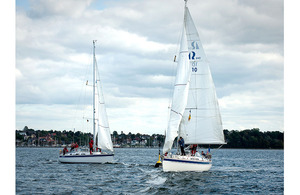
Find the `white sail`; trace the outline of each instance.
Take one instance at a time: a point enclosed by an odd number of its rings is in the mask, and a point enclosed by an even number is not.
[[[172,107],[168,127],[166,134],[166,140],[164,146],[164,153],[170,150],[176,136],[182,136],[185,140],[185,144],[225,144],[224,139],[222,123],[218,103],[214,85],[210,71],[208,62],[206,57],[197,31],[187,7],[185,8],[183,33],[181,43],[181,47],[177,69],[176,82],[172,102]],[[184,89],[178,90],[177,81],[182,78],[185,78],[186,85],[184,85]],[[188,69],[183,71],[183,66]],[[182,108],[185,110],[182,116]],[[188,50],[188,55],[185,51]],[[175,108],[181,108],[176,110]]]
[[[178,60],[177,71],[174,89],[171,108],[170,113],[168,128],[166,132],[166,136],[163,151],[163,153],[168,152],[171,148],[173,144],[174,138],[178,135],[178,131],[179,125],[183,115],[186,105],[188,96],[189,84],[191,73],[190,69],[191,69],[188,57],[189,53],[188,52],[188,48],[185,27],[183,27],[183,31],[181,40],[181,44],[179,56]]]
[[[98,71],[97,64],[96,66],[96,79],[95,83],[96,85],[95,104],[96,104],[95,109],[95,119],[96,127],[98,134],[98,147],[102,149],[113,151],[113,147],[112,143],[110,130],[107,116],[102,88]]]
[[[185,22],[187,36],[190,62],[192,69],[188,99],[182,122],[181,135],[185,140],[186,144],[225,144],[222,123],[216,92],[214,84],[207,59],[205,54],[196,28],[187,7],[185,7],[185,12],[186,24]]]

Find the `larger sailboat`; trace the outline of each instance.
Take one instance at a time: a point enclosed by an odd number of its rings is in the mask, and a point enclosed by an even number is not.
[[[193,155],[189,154],[185,155],[173,154],[170,152],[175,138],[183,137],[185,144],[225,144],[222,123],[215,88],[211,74],[208,61],[203,49],[198,33],[190,14],[187,4],[187,0],[185,0],[184,15],[184,21],[177,67],[177,71],[168,125],[163,151],[165,155],[162,164],[164,171],[208,171],[212,165],[212,161],[210,157],[200,155],[198,152]]]
[[[104,101],[103,93],[101,85],[97,66],[95,54],[95,39],[93,42],[93,102],[93,140],[96,140],[96,132],[98,135],[98,146],[96,146],[96,141],[93,142],[93,152],[81,149],[78,149],[73,152],[68,153],[64,154],[60,154],[59,159],[60,163],[103,163],[112,162],[114,154],[113,151],[113,147],[106,110],[105,106]],[[97,150],[98,147],[101,148],[101,151]]]

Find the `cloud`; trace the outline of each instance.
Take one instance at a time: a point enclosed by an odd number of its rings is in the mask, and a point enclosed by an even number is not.
[[[172,92],[176,66],[173,59],[179,48],[178,44],[182,27],[184,2],[155,0],[151,1],[112,1],[68,0],[61,2],[49,0],[39,1],[29,1],[25,6],[17,1],[16,24],[16,127],[21,130],[25,125],[37,128],[54,129],[72,129],[75,124],[71,115],[89,99],[91,90],[83,90],[86,80],[90,80],[92,60],[92,40],[97,40],[96,55],[110,123],[113,130],[137,132],[152,132],[163,133],[167,118],[167,108]],[[224,128],[235,129],[259,127],[263,130],[283,130],[283,1],[236,1],[232,0],[222,1],[213,0],[207,2],[189,1],[188,5],[201,39],[208,59],[220,102]],[[54,119],[56,115],[59,120],[56,126],[48,122],[47,117]]]
[[[195,23],[198,24],[201,37],[206,37],[206,40],[202,40],[204,43],[213,41],[214,42],[222,42],[228,44],[269,43],[279,42],[283,43],[282,37],[283,35],[283,1],[278,0],[276,1],[266,1],[262,3],[258,1],[253,2],[251,1],[222,1],[214,0],[209,2],[195,2],[195,5],[190,8],[190,12],[193,14]],[[204,36],[201,36],[202,32]]]
[[[92,0],[65,0],[61,2],[60,2],[53,0],[49,0],[45,1],[41,0],[30,0],[31,10],[29,13],[29,16],[35,18],[41,18],[55,15],[62,16],[69,16],[73,18],[75,18],[80,17],[89,5],[91,4]]]
[[[269,80],[262,82],[258,81],[243,85],[227,86],[227,90],[235,91],[228,95],[223,97],[219,99],[224,126],[226,126],[230,129],[235,127],[237,128],[244,129],[249,128],[245,124],[251,125],[253,127],[257,126],[262,129],[274,130],[283,129],[282,117],[284,112],[283,107],[283,95],[282,91],[283,85],[283,80]],[[231,121],[235,121],[234,123]]]

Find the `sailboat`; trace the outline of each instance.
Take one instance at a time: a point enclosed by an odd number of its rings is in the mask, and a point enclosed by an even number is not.
[[[201,172],[210,170],[212,163],[211,156],[203,156],[198,152],[194,154],[180,155],[178,151],[175,155],[170,152],[175,138],[183,137],[185,144],[197,145],[200,144],[225,144],[221,117],[218,104],[215,88],[210,70],[208,61],[203,49],[198,33],[187,6],[187,0],[185,0],[184,15],[184,22],[181,39],[180,48],[177,64],[177,70],[168,124],[163,151],[164,155],[162,165],[164,171],[197,171]]]
[[[98,71],[95,54],[95,45],[96,41],[93,40],[93,98],[93,141],[94,139],[93,146],[93,152],[91,152],[86,149],[77,149],[72,152],[64,154],[59,154],[59,161],[62,163],[103,163],[112,162],[114,154],[113,151],[113,147],[108,120],[106,112],[103,94]],[[98,146],[96,146],[96,130],[98,135],[97,137]],[[100,147],[101,151],[97,148]]]

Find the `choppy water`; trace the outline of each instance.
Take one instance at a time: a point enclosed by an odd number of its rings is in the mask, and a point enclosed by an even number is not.
[[[253,193],[264,194],[283,194],[284,186],[284,150],[241,150],[225,149],[216,151],[213,155],[213,166],[210,171],[201,173],[193,172],[174,173],[168,172],[163,172],[161,168],[153,168],[158,158],[158,149],[144,149],[124,148],[116,149],[114,163],[108,164],[60,164],[57,159],[60,148],[16,148],[16,193],[19,194],[158,194],[162,193],[167,194],[245,194]]]

